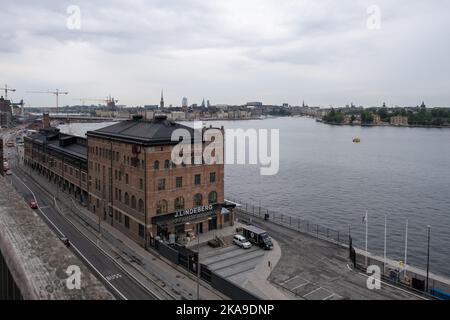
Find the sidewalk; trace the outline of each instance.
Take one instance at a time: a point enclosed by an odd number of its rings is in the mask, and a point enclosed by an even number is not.
[[[156,285],[161,289],[157,290],[166,298],[179,299],[196,299],[197,295],[197,285],[195,276],[190,274],[182,268],[171,263],[157,254],[146,250],[142,247],[105,222],[101,222],[101,233],[98,232],[98,222],[97,217],[84,208],[74,202],[70,195],[66,194],[59,190],[44,177],[33,172],[32,178],[50,194],[59,196],[59,200],[56,204],[59,211],[64,215],[86,236],[100,248],[110,255],[129,273],[148,287],[153,289]],[[201,281],[200,290],[200,299],[205,300],[222,300],[227,298]],[[29,175],[29,168],[23,168],[24,173]]]

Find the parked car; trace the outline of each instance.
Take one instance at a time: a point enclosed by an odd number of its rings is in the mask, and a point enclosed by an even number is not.
[[[248,238],[251,242],[257,245],[266,250],[270,250],[273,249],[273,244],[271,240],[266,231],[255,226],[247,226],[243,228],[243,235]]]
[[[245,249],[251,248],[252,245],[251,244],[246,238],[240,235],[234,235],[233,239],[233,243],[242,248]]]
[[[11,170],[7,170],[6,173],[6,175],[12,175],[12,171]]]
[[[38,207],[37,203],[35,201],[31,201],[30,204],[30,208],[33,209],[37,209]]]

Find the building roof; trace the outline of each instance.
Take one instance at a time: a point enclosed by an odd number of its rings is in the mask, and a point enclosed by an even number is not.
[[[172,141],[171,137],[173,132],[178,129],[184,129],[188,131],[193,139],[194,129],[190,127],[168,120],[166,116],[158,116],[152,120],[145,120],[140,117],[136,117],[132,120],[127,120],[93,131],[87,132],[87,136],[99,137],[121,141],[141,144],[151,146],[173,144],[177,144],[179,141]]]
[[[81,160],[87,160],[87,152],[86,139],[79,137],[60,133],[58,129],[54,129],[47,130],[41,130],[37,133],[32,134],[24,139],[30,139],[41,144],[45,144],[47,148],[55,150],[80,159]],[[61,140],[65,142],[61,144]]]

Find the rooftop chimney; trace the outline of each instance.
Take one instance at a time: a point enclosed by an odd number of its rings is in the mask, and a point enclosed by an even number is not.
[[[47,129],[50,128],[50,117],[48,112],[44,112],[46,113],[43,113],[43,117],[42,124],[43,129]]]

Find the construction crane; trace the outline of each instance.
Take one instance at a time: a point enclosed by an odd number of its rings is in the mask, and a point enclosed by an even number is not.
[[[2,90],[6,93],[4,94],[5,100],[7,100],[8,91],[14,92],[17,90],[15,89],[9,88],[8,85],[5,84],[4,88],[0,89]]]
[[[113,98],[110,96],[109,96],[105,98],[107,99],[96,99],[84,98],[72,99],[74,100],[81,101],[83,106],[85,106],[85,101],[89,101],[106,102],[107,107],[108,106],[115,106],[116,102],[117,104],[119,100],[117,100]]]
[[[58,89],[56,89],[56,90],[52,92],[53,91],[29,91],[26,93],[37,93],[50,94],[54,94],[56,97],[56,113],[59,113],[59,95],[66,95],[69,93],[67,92],[61,91]]]

